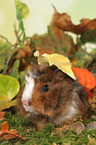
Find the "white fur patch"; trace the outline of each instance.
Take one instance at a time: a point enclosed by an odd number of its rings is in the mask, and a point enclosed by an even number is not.
[[[76,101],[73,101],[71,106],[69,108],[68,114],[66,115],[66,119],[70,119],[75,115],[77,114],[77,106],[75,102]]]
[[[67,112],[62,113],[62,115],[57,117],[57,119],[53,122],[56,124],[60,124],[66,121],[71,119],[78,113],[77,109],[76,105],[77,106],[74,100],[72,103],[72,105],[68,106],[68,110],[65,111]]]
[[[77,111],[75,106],[70,106],[68,113],[65,117],[66,119],[70,119],[75,115],[77,114]]]
[[[32,112],[31,108],[32,110],[32,107],[30,106],[28,106],[28,101],[31,100],[34,87],[35,82],[32,72],[28,71],[28,77],[26,74],[25,77],[26,82],[25,86],[22,96],[23,107],[24,107],[26,111]],[[26,103],[25,104],[25,102],[26,102]]]

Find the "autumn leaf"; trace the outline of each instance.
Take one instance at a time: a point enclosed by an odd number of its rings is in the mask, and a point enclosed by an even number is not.
[[[87,93],[88,93],[89,99],[90,100],[93,98],[94,94],[93,92],[88,89],[86,89]]]
[[[71,64],[68,58],[63,55],[61,55],[56,53],[50,54],[45,54],[47,53],[43,54],[43,55],[38,57],[38,63],[41,64],[45,62],[47,62],[51,65],[55,64],[53,65],[55,65],[65,73],[75,80],[76,79],[74,74],[71,68]]]
[[[24,139],[28,139],[23,137],[22,137],[17,134],[17,130],[16,129],[12,129],[8,131],[9,126],[7,121],[3,122],[3,123],[1,127],[0,134],[0,138],[2,135],[5,139],[10,140],[8,139],[20,138],[26,140]]]
[[[72,32],[76,34],[81,34],[88,30],[95,30],[96,28],[96,19],[92,19],[92,20],[84,18],[80,20],[80,24],[76,25],[72,23],[71,18],[67,13],[61,13],[61,14],[57,11],[55,7],[53,5],[54,11],[54,12],[51,23],[52,26],[55,26],[63,30],[64,31],[68,31]]]
[[[10,60],[9,66],[9,70],[8,71],[11,75],[12,76],[18,79],[19,77],[19,76],[18,72],[23,71],[25,70],[28,65],[30,65],[30,64],[32,61],[35,62],[37,61],[37,59],[34,55],[34,53],[36,50],[34,42],[30,39],[32,38],[28,38],[28,40],[27,38],[22,49],[20,46],[19,44],[17,50],[14,54],[13,54]]]
[[[78,79],[80,83],[81,84],[90,90],[94,88],[96,85],[96,80],[92,73],[88,71],[88,70],[83,68],[73,67],[72,69],[74,73]]]
[[[0,74],[0,110],[2,110],[6,108],[10,108],[8,107],[12,106],[16,104],[16,100],[12,100],[17,94],[19,92],[20,86],[18,81],[16,81],[18,80],[10,76]]]
[[[4,115],[5,117],[5,112],[3,111],[1,111],[0,114],[0,120],[3,120]]]
[[[12,129],[8,131],[8,133],[15,134],[17,133],[17,130],[16,129]]]
[[[1,129],[3,132],[7,132],[9,127],[8,122],[6,121],[2,124]]]
[[[41,36],[37,35],[33,36],[33,41],[35,42],[36,46],[36,50],[38,50],[39,51],[41,55],[45,53],[51,54],[52,53],[57,53],[69,56],[73,54],[75,52],[75,48],[74,43],[72,37],[67,34],[64,33],[63,30],[57,29],[59,28],[55,27],[48,26],[48,33],[42,36],[41,34]]]
[[[65,30],[68,31],[69,31],[71,24],[72,26],[71,18],[67,13],[63,13],[61,14],[56,10],[55,6],[52,5],[54,9],[54,13],[52,17],[51,26],[55,26],[65,31]]]
[[[7,100],[4,101],[0,100],[0,111],[5,109],[6,108],[10,108],[11,106],[15,106],[17,102],[16,98],[15,100],[11,101],[5,101]]]

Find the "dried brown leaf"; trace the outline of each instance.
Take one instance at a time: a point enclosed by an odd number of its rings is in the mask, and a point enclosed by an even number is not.
[[[12,129],[10,130],[6,133],[15,134],[17,133],[17,130],[16,129]]]
[[[16,138],[14,134],[7,134],[3,136],[4,138],[8,140],[11,139]]]
[[[11,139],[16,138],[20,138],[26,140],[24,139],[28,139],[23,137],[22,137],[17,134],[16,135],[17,131],[16,129],[12,129],[8,131],[9,126],[7,121],[6,121],[2,124],[0,132],[0,138],[1,136],[8,140]]]
[[[5,117],[5,112],[3,111],[1,111],[0,114],[0,120],[3,120],[4,115]]]
[[[3,132],[7,132],[9,127],[8,122],[6,121],[2,124],[1,129]]]
[[[28,138],[26,138],[22,137],[14,133],[15,134],[11,133],[8,133],[3,136],[3,137],[8,140],[11,139],[17,138],[24,139],[24,140]]]
[[[4,135],[6,133],[4,131],[0,130],[0,137]]]
[[[57,11],[55,7],[53,5],[54,11],[54,12],[51,23],[52,26],[55,26],[65,31],[69,31],[74,33],[77,34],[81,34],[90,29],[91,30],[95,30],[96,28],[96,18],[91,20],[89,19],[84,18],[80,20],[80,24],[76,25],[72,23],[71,18],[67,13],[61,13],[61,14]]]

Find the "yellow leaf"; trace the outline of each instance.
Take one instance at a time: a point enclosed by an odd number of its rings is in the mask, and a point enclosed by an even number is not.
[[[44,53],[43,55],[38,57],[38,63],[41,64],[45,62],[48,62],[50,64],[48,65],[53,65],[54,64],[55,65],[65,73],[69,76],[75,80],[76,80],[76,78],[71,68],[71,64],[68,58],[63,55],[55,53],[51,54],[48,54]]]
[[[17,104],[17,100],[16,99],[12,101],[3,101],[5,100],[1,101],[0,99],[0,111],[6,109],[6,108],[10,108],[11,106],[15,106]]]

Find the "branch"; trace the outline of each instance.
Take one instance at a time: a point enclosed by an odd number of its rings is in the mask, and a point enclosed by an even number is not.
[[[5,37],[1,35],[0,36],[0,37],[6,40],[6,42],[10,44],[11,46],[12,44],[12,43],[8,41],[9,40]]]

